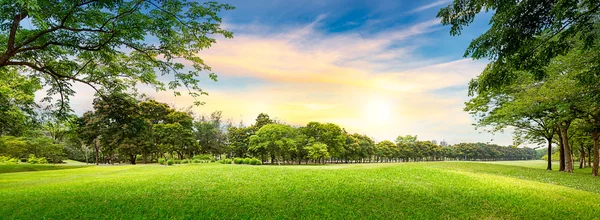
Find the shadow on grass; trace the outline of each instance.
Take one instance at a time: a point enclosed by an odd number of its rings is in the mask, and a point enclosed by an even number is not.
[[[36,164],[0,164],[0,174],[7,173],[25,172],[42,171],[53,170],[72,169],[76,168],[89,167],[86,165],[58,165]]]

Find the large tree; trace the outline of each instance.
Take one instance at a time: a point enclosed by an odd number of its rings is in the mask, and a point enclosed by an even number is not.
[[[471,90],[479,92],[500,88],[505,85],[509,85],[516,80],[521,71],[529,71],[539,78],[543,78],[545,73],[543,69],[552,58],[568,53],[576,47],[569,39],[576,38],[582,41],[585,45],[589,45],[600,40],[597,34],[598,27],[594,24],[598,23],[600,11],[600,2],[596,0],[575,0],[571,1],[551,0],[515,0],[501,1],[479,0],[454,0],[451,4],[440,10],[437,16],[441,19],[442,24],[451,26],[450,35],[460,35],[463,28],[473,22],[476,16],[485,11],[493,14],[490,20],[490,28],[483,34],[473,40],[467,49],[464,55],[477,59],[488,59],[492,61],[487,67],[487,71],[480,75],[477,83],[470,83]],[[593,48],[585,47],[585,50],[593,51]]]
[[[69,96],[74,95],[73,82],[86,84],[100,92],[106,90],[135,88],[138,83],[147,84],[161,90],[186,87],[191,95],[195,97],[206,93],[198,86],[199,76],[206,70],[211,79],[216,80],[216,76],[198,55],[200,51],[211,46],[220,35],[231,39],[232,33],[221,28],[220,11],[234,9],[230,5],[213,2],[198,3],[193,1],[177,0],[154,1],[148,0],[55,0],[21,1],[0,1],[0,74],[6,74],[7,70],[18,69],[20,73],[39,79],[48,89],[48,100],[55,96],[60,98],[54,103],[62,110],[68,109]],[[170,75],[171,81],[167,83],[160,81],[157,76]],[[187,69],[184,63],[189,63]]]

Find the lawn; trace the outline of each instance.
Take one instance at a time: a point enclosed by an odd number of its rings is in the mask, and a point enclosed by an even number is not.
[[[169,167],[154,165],[118,166],[93,166],[75,169],[66,169],[34,172],[0,173],[0,217],[12,219],[187,219],[213,218],[222,219],[240,218],[271,219],[365,219],[409,218],[430,219],[465,218],[488,219],[591,219],[600,217],[600,178],[591,177],[589,173],[578,172],[570,174],[544,170],[545,166],[543,161],[516,163],[437,162],[427,163],[380,164],[356,164],[309,166],[265,166],[202,164],[190,164]]]

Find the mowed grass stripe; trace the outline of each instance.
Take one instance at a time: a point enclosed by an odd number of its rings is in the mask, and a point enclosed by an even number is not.
[[[308,219],[325,218],[363,219],[368,218],[474,218],[531,219],[552,217],[561,218],[595,218],[600,208],[596,201],[600,201],[600,194],[566,186],[570,184],[569,179],[558,179],[569,183],[555,184],[511,176],[513,169],[521,169],[525,172],[537,171],[539,175],[568,175],[512,166],[477,163],[423,163],[314,166],[247,166],[225,165],[185,165],[172,167],[154,166],[135,166],[91,167],[72,170],[48,171],[43,173],[15,173],[3,175],[2,178],[24,180],[7,183],[0,182],[0,196],[5,199],[0,214],[16,219],[28,219],[32,216],[51,219],[78,218],[124,218],[129,219],[156,218],[181,219],[204,218],[275,218],[279,219],[294,218]],[[480,172],[491,167],[506,172]],[[586,179],[589,184],[598,184],[597,179]]]

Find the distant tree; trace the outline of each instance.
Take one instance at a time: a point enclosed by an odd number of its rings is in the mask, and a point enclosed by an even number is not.
[[[324,159],[330,157],[330,155],[326,144],[318,142],[315,142],[310,145],[303,148],[305,148],[305,149],[308,153],[307,157],[317,162],[318,163],[324,162]]]
[[[264,152],[268,153],[271,157],[271,163],[275,163],[278,158],[284,158],[286,154],[288,155],[292,152],[297,151],[296,145],[295,138],[296,133],[293,128],[287,125],[275,124],[267,124],[257,131],[256,134],[250,137],[250,145],[249,150],[253,151]]]
[[[326,144],[330,155],[334,158],[341,159],[344,154],[345,137],[342,129],[337,125],[331,123],[327,123],[309,122],[303,129],[304,134],[309,138],[315,139],[313,141],[320,142]]]

